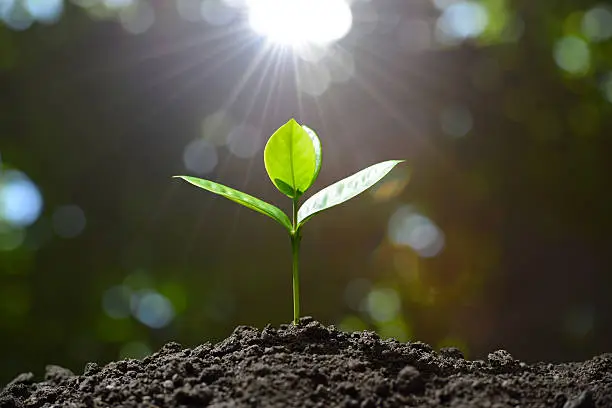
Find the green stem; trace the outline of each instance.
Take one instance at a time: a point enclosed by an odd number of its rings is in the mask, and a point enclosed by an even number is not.
[[[293,229],[291,233],[292,255],[293,296],[293,307],[294,315],[293,322],[296,326],[299,322],[300,312],[300,299],[299,264],[299,248],[301,239],[300,232],[297,226],[297,213],[298,199],[293,199]]]

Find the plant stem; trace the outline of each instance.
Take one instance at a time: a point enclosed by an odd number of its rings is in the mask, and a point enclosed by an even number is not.
[[[299,322],[300,312],[300,294],[299,290],[300,286],[299,277],[299,248],[301,239],[300,232],[297,226],[297,215],[298,199],[293,199],[293,227],[291,235],[292,255],[292,265],[293,287],[293,309],[294,315],[293,322],[296,326]]]

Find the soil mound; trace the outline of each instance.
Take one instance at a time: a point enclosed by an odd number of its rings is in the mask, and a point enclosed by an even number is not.
[[[400,343],[394,340],[383,340],[372,332],[346,333],[308,318],[302,318],[300,326],[282,325],[278,328],[267,327],[262,330],[243,326],[237,327],[230,337],[214,345],[207,343],[189,350],[176,343],[169,343],[156,353],[141,360],[123,360],[101,367],[94,363],[87,364],[81,376],[58,366],[48,366],[44,380],[38,383],[31,373],[20,374],[0,392],[0,408],[43,407],[91,408],[114,407],[364,407],[481,407],[500,408],[505,407],[612,408],[612,354],[605,354],[584,362],[557,364],[527,364],[514,359],[508,352],[501,350],[489,354],[487,361],[467,361],[458,349],[448,348],[436,352],[428,345],[420,342]]]

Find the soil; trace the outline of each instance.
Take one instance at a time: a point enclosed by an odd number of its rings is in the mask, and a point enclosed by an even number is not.
[[[65,407],[69,408],[102,407],[349,407],[488,407],[492,408],[513,407],[612,408],[612,354],[605,354],[581,363],[549,364],[545,363],[527,364],[514,359],[508,352],[501,350],[489,354],[487,360],[467,361],[458,349],[448,348],[436,352],[429,345],[419,342],[400,343],[394,340],[383,340],[372,332],[344,333],[331,326],[327,327],[310,318],[303,318],[299,326],[281,325],[278,329],[269,326],[261,330],[243,326],[237,327],[230,337],[215,345],[208,343],[189,349],[175,343],[168,343],[156,353],[141,360],[123,360],[101,367],[94,363],[87,364],[82,375],[75,375],[67,369],[57,366],[47,366],[44,381],[37,383],[32,373],[20,374],[0,392],[0,408],[31,407]]]

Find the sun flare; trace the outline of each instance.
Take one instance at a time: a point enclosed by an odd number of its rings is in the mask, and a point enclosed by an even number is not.
[[[349,31],[352,25],[352,14],[349,4],[344,0],[248,0],[249,18],[250,25],[254,31],[263,36],[273,43],[295,47],[311,44],[324,45],[332,43],[344,37]]]

